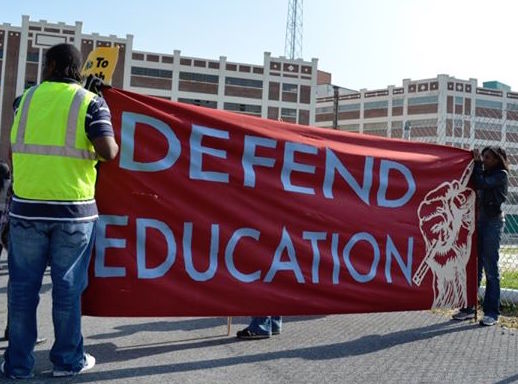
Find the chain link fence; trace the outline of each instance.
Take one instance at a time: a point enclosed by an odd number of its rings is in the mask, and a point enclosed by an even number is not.
[[[402,127],[392,126],[391,130],[403,128],[402,137],[408,140],[435,143],[467,149],[480,149],[492,145],[498,145],[506,149],[510,165],[508,198],[503,207],[505,215],[505,225],[502,235],[499,264],[501,276],[502,304],[514,306],[518,305],[518,120],[507,119],[510,115],[513,119],[518,112],[513,110],[490,110],[478,111],[475,117],[455,114],[449,114],[443,119],[423,119],[407,120]],[[387,127],[382,127],[364,129],[364,133],[385,135]],[[484,278],[481,284],[483,290],[485,283]]]

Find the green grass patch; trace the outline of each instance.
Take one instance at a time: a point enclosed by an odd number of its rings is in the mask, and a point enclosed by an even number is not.
[[[500,310],[502,315],[507,316],[518,317],[518,305],[514,304],[507,303],[505,304],[501,304]]]
[[[500,282],[501,288],[514,289],[518,289],[518,271],[502,271],[501,274],[501,280]]]
[[[501,257],[506,257],[515,256],[515,258],[518,254],[518,247],[514,246],[502,246],[504,247],[500,247],[499,252]]]
[[[510,328],[518,329],[518,306],[514,304],[502,304],[500,310],[501,308],[501,315],[499,321],[501,325],[505,327]]]

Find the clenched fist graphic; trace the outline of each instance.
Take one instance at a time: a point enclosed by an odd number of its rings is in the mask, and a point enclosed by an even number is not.
[[[467,307],[466,268],[471,253],[472,237],[475,227],[475,206],[476,192],[467,186],[472,170],[472,163],[466,169],[460,180],[455,180],[443,183],[427,194],[418,209],[419,224],[426,248],[426,254],[422,262],[413,276],[413,282],[419,286],[429,269],[433,272],[434,299],[433,307]]]

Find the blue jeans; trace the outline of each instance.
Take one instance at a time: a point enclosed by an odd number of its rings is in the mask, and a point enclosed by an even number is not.
[[[484,271],[486,279],[486,286],[483,304],[483,310],[485,315],[498,319],[499,314],[500,296],[500,277],[498,265],[499,257],[499,252],[501,237],[504,221],[502,217],[489,218],[482,215],[478,221],[478,282],[479,286],[482,276],[482,271]]]
[[[37,336],[36,312],[43,275],[48,264],[51,268],[52,290],[52,313],[55,337],[55,341],[50,352],[50,358],[55,370],[78,371],[84,366],[83,338],[81,332],[81,318],[80,297],[87,285],[87,273],[94,237],[94,221],[77,223],[73,222],[35,221],[11,218],[10,223],[8,268],[9,268],[8,300],[9,332],[9,344],[5,354],[5,372],[7,376],[26,377],[30,376],[34,365],[33,351]]]
[[[252,317],[251,322],[248,328],[252,331],[259,334],[267,334],[271,335],[272,332],[277,333],[281,333],[282,323],[282,316],[268,316],[266,317]]]

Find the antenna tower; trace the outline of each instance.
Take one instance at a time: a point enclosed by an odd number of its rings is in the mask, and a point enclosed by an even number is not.
[[[289,0],[288,9],[286,30],[285,43],[285,56],[290,59],[302,58],[302,47],[303,25],[303,0]]]

